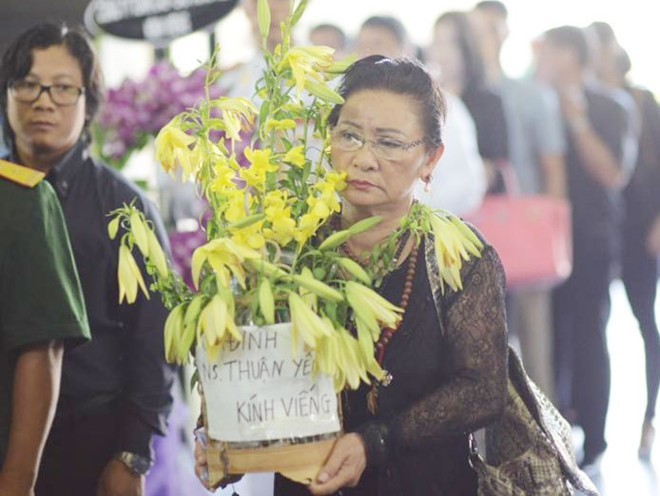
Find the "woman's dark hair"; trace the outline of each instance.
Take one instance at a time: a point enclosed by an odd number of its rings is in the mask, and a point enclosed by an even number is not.
[[[485,69],[478,43],[477,37],[472,25],[469,17],[467,13],[456,11],[450,11],[442,15],[436,20],[435,27],[443,23],[449,23],[455,28],[456,34],[456,41],[460,50],[465,72],[464,92],[477,88],[482,88],[486,83]]]
[[[377,54],[359,60],[349,67],[343,78],[339,91],[340,95],[346,100],[353,94],[366,90],[385,90],[396,94],[408,96],[417,101],[419,111],[422,115],[422,124],[424,129],[427,147],[435,149],[442,144],[442,136],[441,132],[446,112],[445,100],[439,87],[427,70],[419,62],[408,59],[390,59]],[[333,128],[337,123],[343,105],[336,105],[328,118],[328,122]]]
[[[557,47],[569,49],[574,53],[581,67],[584,68],[589,65],[591,58],[591,52],[587,36],[583,30],[574,26],[561,26],[549,30],[545,32],[544,37],[548,42]]]
[[[3,127],[5,139],[8,145],[13,146],[15,135],[9,125],[7,113],[7,91],[10,84],[25,77],[31,70],[33,63],[32,51],[36,49],[44,49],[57,45],[64,45],[71,55],[79,62],[83,78],[83,83],[85,88],[86,116],[83,132],[88,139],[89,127],[99,109],[103,95],[103,86],[102,75],[96,55],[86,34],[81,30],[68,28],[65,24],[42,23],[34,26],[21,34],[6,48],[0,68],[0,104],[4,120]]]

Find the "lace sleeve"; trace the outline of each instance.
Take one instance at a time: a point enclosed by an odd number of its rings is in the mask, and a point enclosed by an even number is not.
[[[444,318],[445,340],[451,359],[452,378],[441,385],[432,393],[406,410],[385,421],[381,420],[364,425],[358,430],[365,442],[369,464],[373,466],[383,464],[389,451],[419,448],[447,437],[476,430],[488,424],[502,412],[505,406],[507,385],[507,344],[503,269],[495,251],[488,246],[480,258],[465,266],[463,272],[464,289],[456,293],[448,293],[445,298]]]

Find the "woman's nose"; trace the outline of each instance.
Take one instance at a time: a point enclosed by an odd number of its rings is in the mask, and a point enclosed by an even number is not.
[[[378,161],[371,143],[367,141],[354,153],[352,164],[357,167],[363,170],[368,170],[373,169],[378,167]]]

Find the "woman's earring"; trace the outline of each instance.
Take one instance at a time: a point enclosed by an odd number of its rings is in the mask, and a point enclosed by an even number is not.
[[[423,181],[425,184],[424,191],[427,193],[431,192],[430,191],[430,186],[433,179],[433,176],[430,174],[423,179]]]

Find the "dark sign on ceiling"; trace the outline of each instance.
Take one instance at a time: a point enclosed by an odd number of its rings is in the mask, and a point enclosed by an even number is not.
[[[100,29],[110,34],[126,38],[149,41],[157,45],[163,45],[176,38],[190,33],[216,22],[228,14],[237,4],[239,0],[92,0],[88,6],[85,15],[85,24],[90,31],[95,32]]]

